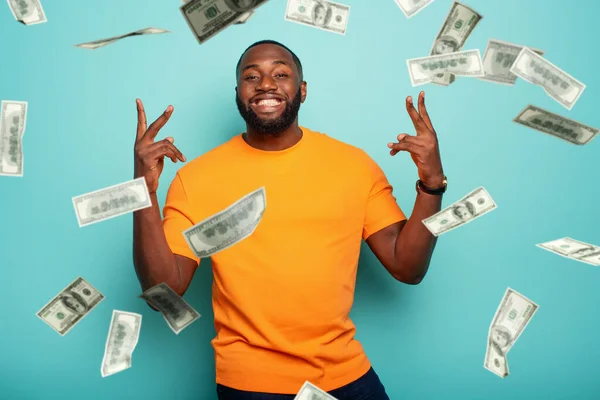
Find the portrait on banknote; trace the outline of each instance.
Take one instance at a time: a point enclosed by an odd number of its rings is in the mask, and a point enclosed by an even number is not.
[[[450,36],[444,36],[437,39],[434,44],[433,49],[433,54],[435,55],[452,53],[458,51],[459,43],[454,37]]]
[[[324,27],[328,25],[331,19],[332,15],[332,10],[329,6],[322,3],[318,3],[312,10],[312,20],[315,25],[319,27]]]
[[[458,203],[452,210],[453,215],[459,219],[463,221],[468,220],[474,217],[475,213],[475,208],[472,203],[468,202]]]
[[[225,0],[226,3],[229,8],[234,11],[239,12],[245,12],[250,11],[256,6],[257,0]]]
[[[67,292],[62,295],[60,300],[64,307],[75,314],[84,315],[88,311],[88,307],[87,303],[78,293],[72,292]]]

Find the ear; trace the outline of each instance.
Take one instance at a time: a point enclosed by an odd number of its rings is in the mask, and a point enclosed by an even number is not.
[[[301,103],[304,103],[305,100],[307,95],[307,83],[306,81],[302,81],[300,88],[301,92]]]

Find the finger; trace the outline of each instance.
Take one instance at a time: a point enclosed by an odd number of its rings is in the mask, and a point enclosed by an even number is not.
[[[401,151],[406,151],[416,154],[425,149],[420,138],[404,134],[397,135],[403,138],[397,143],[388,143],[388,148],[392,149],[389,154],[394,155]]]
[[[136,135],[137,140],[141,139],[147,128],[146,116],[142,101],[138,98],[137,100],[136,98],[137,112],[138,117],[137,132],[137,137]]]
[[[154,140],[159,131],[166,123],[169,119],[172,114],[173,108],[170,104],[162,115],[158,118],[152,123],[144,134],[143,139]]]
[[[145,148],[141,151],[140,158],[150,157],[151,154],[159,154],[158,150],[163,149],[163,152],[170,148],[177,158],[172,161],[176,162],[176,159],[178,159],[183,162],[187,161],[186,160],[185,156],[181,153],[177,147],[173,144],[174,140],[172,137],[168,137],[163,140],[153,143]]]
[[[429,129],[435,134],[435,131],[433,127],[427,111],[426,109],[425,102],[425,95],[424,91],[421,91],[419,95],[418,102],[418,111],[422,119]]]
[[[406,98],[406,108],[409,115],[417,132],[417,136],[419,133],[426,125],[417,111],[414,107],[411,95]]]
[[[155,148],[144,156],[144,159],[146,161],[146,165],[153,165],[161,159],[167,157],[171,159],[175,164],[177,161],[177,152],[175,148],[171,146],[165,144],[161,144],[161,145]]]

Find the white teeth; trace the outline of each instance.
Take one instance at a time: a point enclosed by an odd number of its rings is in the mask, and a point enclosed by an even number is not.
[[[276,106],[280,104],[281,102],[281,100],[275,99],[262,99],[264,100],[259,100],[257,103],[257,105],[262,106]]]

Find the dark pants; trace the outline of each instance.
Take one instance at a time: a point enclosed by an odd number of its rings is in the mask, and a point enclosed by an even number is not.
[[[337,389],[327,392],[338,400],[389,400],[384,387],[372,367],[366,374],[353,382]],[[217,394],[219,400],[293,400],[296,395],[280,394],[275,394],[255,392],[244,391],[231,388],[217,384]]]

